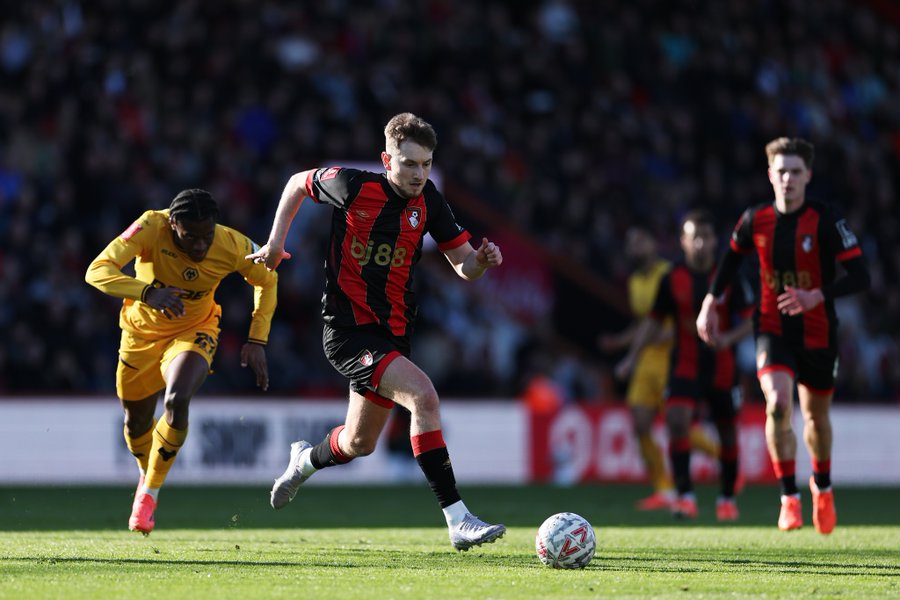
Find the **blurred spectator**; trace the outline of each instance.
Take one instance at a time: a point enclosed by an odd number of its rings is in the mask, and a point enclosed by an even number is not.
[[[533,253],[570,262],[582,271],[549,259],[552,305],[537,323],[494,301],[497,291],[486,285],[467,291],[426,266],[420,284],[440,289],[423,311],[418,348],[442,395],[516,395],[529,379],[527,345],[558,338],[577,398],[599,393],[592,381],[609,379],[585,341],[628,322],[609,294],[595,294],[580,271],[622,286],[621,240],[630,223],[641,222],[657,232],[669,257],[677,254],[677,240],[668,235],[688,208],[708,206],[723,223],[734,222],[743,207],[769,198],[768,182],[758,176],[764,142],[780,135],[802,135],[817,144],[817,168],[808,196],[839,204],[861,236],[874,285],[856,308],[856,331],[842,350],[841,401],[899,400],[898,351],[900,344],[900,220],[897,202],[900,150],[900,24],[872,9],[884,3],[832,0],[817,2],[608,0],[527,0],[522,2],[376,1],[318,3],[76,0],[5,3],[0,8],[0,324],[0,389],[8,393],[111,393],[118,331],[109,318],[117,305],[87,294],[81,276],[90,258],[144,209],[163,207],[180,188],[206,186],[221,202],[225,222],[263,242],[282,185],[298,166],[368,158],[381,147],[376,133],[386,118],[404,109],[425,116],[439,131],[438,160],[447,175],[504,217],[499,226],[478,213],[458,215],[475,236],[523,231]],[[321,355],[317,260],[285,263],[279,309],[272,332],[272,393],[345,394]],[[244,323],[228,321],[208,390],[238,394],[253,390],[252,377],[234,365]],[[297,255],[320,255],[327,226],[298,229],[291,249]],[[466,294],[465,310],[448,316],[442,297]],[[220,298],[244,301],[240,287],[224,282]]]

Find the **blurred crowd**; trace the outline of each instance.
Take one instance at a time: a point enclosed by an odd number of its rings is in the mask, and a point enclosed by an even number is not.
[[[900,235],[897,196],[900,152],[900,24],[872,7],[886,4],[850,1],[649,0],[472,2],[393,0],[301,2],[271,1],[37,0],[0,6],[0,392],[114,394],[119,302],[83,284],[84,268],[97,253],[146,209],[166,207],[180,188],[206,187],[219,199],[225,223],[264,243],[282,187],[293,172],[348,161],[378,161],[384,124],[395,112],[414,111],[434,124],[440,140],[435,156],[448,198],[476,239],[485,234],[509,249],[509,273],[499,282],[463,283],[434,251],[426,253],[420,271],[420,322],[413,353],[444,396],[515,396],[537,375],[550,379],[566,398],[597,400],[622,390],[608,375],[615,359],[596,350],[597,334],[625,326],[623,233],[637,221],[653,228],[667,257],[677,258],[677,222],[686,209],[701,206],[714,210],[724,239],[744,208],[771,198],[763,145],[779,135],[804,136],[817,146],[810,196],[836,204],[860,237],[874,281],[869,293],[839,302],[842,327],[838,402],[900,399]],[[281,268],[279,303],[269,345],[272,394],[344,394],[346,384],[322,358],[319,304],[329,208],[304,205],[289,242],[294,258]],[[215,369],[203,392],[249,393],[254,380],[236,359],[250,319],[251,290],[237,276],[224,282],[217,297],[225,311]]]

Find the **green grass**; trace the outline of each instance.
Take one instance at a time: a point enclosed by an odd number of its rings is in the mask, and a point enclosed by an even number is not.
[[[821,536],[809,525],[789,535],[776,530],[777,489],[750,486],[740,498],[742,517],[738,524],[718,526],[713,515],[714,489],[700,488],[701,517],[694,523],[673,523],[667,514],[634,512],[631,505],[647,488],[637,486],[523,487],[463,487],[466,504],[486,519],[504,521],[511,529],[499,542],[465,553],[453,552],[430,491],[425,485],[410,487],[305,487],[294,504],[277,513],[268,507],[266,488],[166,487],[157,514],[157,530],[147,538],[125,531],[132,490],[124,488],[0,488],[0,598],[112,598],[148,597],[233,598],[525,598],[805,596],[859,598],[900,596],[900,488],[842,488],[838,490],[839,526],[831,536]],[[533,548],[535,529],[550,514],[566,510],[580,513],[594,524],[599,546],[593,562],[584,571],[554,571],[538,563]]]

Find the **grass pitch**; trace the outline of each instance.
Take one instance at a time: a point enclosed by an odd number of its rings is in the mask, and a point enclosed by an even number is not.
[[[714,488],[700,488],[700,519],[677,524],[665,513],[636,513],[632,503],[648,490],[643,486],[515,487],[463,487],[466,504],[486,520],[506,522],[510,532],[496,543],[461,554],[453,551],[431,493],[424,484],[410,487],[304,487],[295,502],[279,512],[269,508],[267,488],[165,487],[161,496],[156,529],[148,538],[126,531],[132,490],[124,488],[0,488],[0,598],[101,598],[147,596],[206,598],[476,598],[719,597],[900,597],[900,488],[838,488],[839,526],[831,536],[818,535],[810,525],[809,493],[804,494],[806,527],[790,534],[777,531],[778,491],[771,487],[749,487],[740,498],[741,521],[722,526],[714,521]],[[542,566],[533,553],[536,528],[550,514],[566,510],[579,513],[594,524],[599,546],[591,565],[580,571],[558,571]]]

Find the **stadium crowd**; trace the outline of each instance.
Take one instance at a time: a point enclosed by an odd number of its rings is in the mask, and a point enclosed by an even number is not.
[[[482,232],[497,238],[522,277],[462,286],[434,252],[423,257],[418,361],[444,397],[518,395],[533,373],[549,374],[571,398],[595,399],[615,391],[608,374],[615,358],[601,355],[593,342],[601,331],[622,327],[628,320],[611,294],[591,293],[585,278],[596,277],[621,287],[628,272],[621,249],[626,227],[640,221],[656,231],[666,256],[677,257],[676,223],[687,209],[702,206],[715,211],[724,237],[745,207],[771,198],[764,170],[764,143],[781,135],[801,135],[817,145],[811,196],[837,204],[859,234],[874,282],[869,293],[839,302],[842,325],[838,401],[899,401],[900,391],[900,221],[897,197],[900,150],[900,25],[872,7],[883,4],[834,0],[803,2],[683,0],[468,2],[387,0],[359,2],[76,0],[4,3],[0,11],[0,381],[2,393],[113,393],[119,331],[113,318],[120,301],[98,295],[83,280],[86,266],[105,244],[148,208],[164,208],[182,188],[203,187],[213,192],[223,209],[223,222],[263,242],[281,189],[290,174],[313,166],[377,160],[383,141],[377,134],[388,116],[407,109],[433,122],[440,138],[435,157],[448,198],[477,240]],[[304,204],[289,243],[294,258],[281,267],[279,303],[268,348],[272,394],[344,394],[344,383],[322,357],[319,299],[329,209]],[[252,301],[243,282],[225,282],[217,295],[224,312],[216,370],[203,392],[246,393],[253,390],[253,375],[236,367]]]

